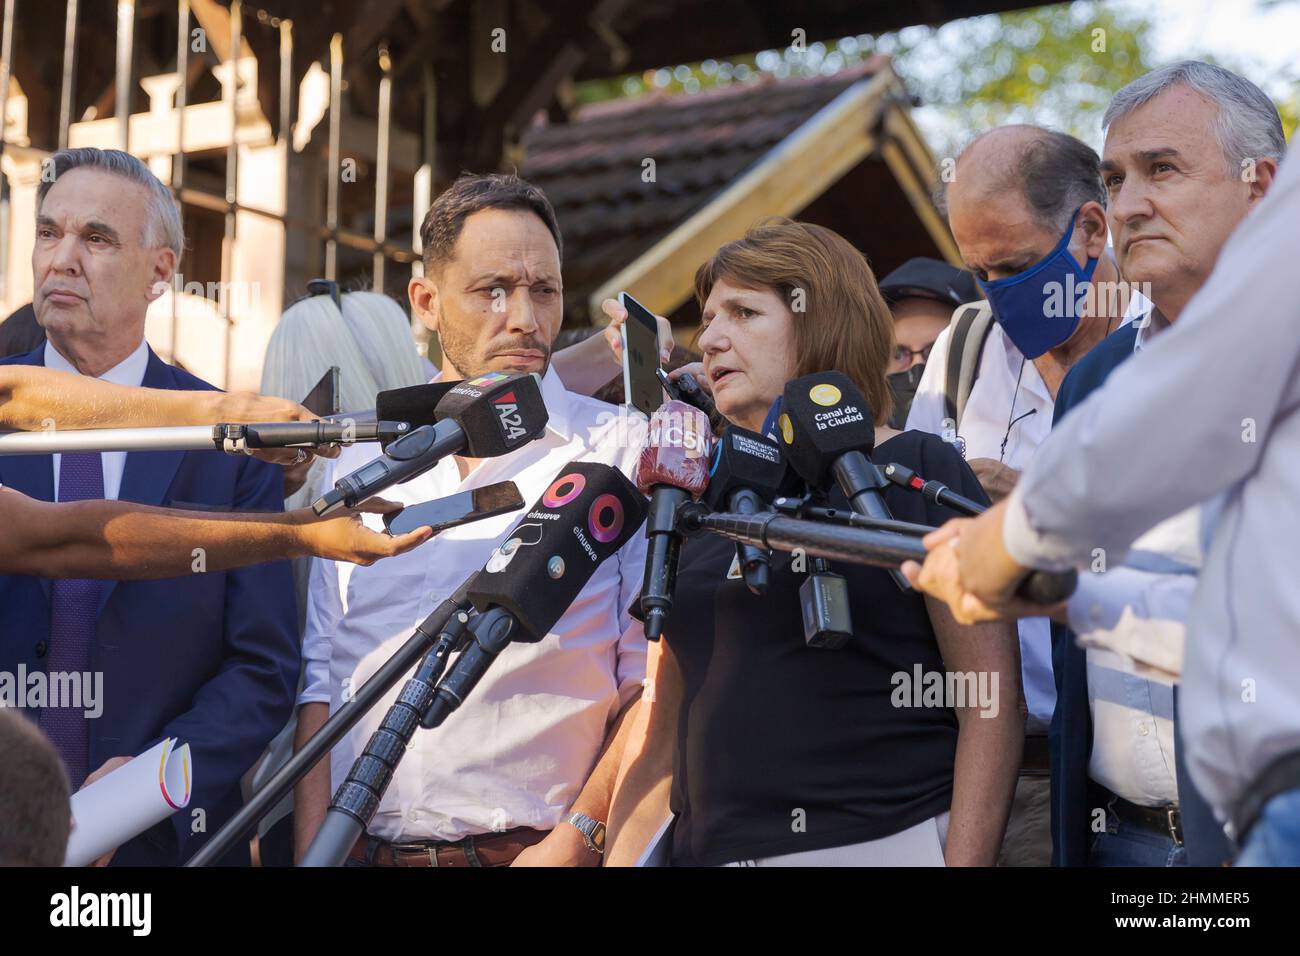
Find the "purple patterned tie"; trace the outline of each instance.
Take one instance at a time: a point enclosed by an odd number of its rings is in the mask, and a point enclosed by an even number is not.
[[[81,675],[90,671],[90,646],[96,632],[99,602],[103,584],[96,579],[53,580],[51,590],[51,628],[46,671],[50,678],[46,692],[53,695],[56,687],[69,685],[52,679],[57,673]],[[88,729],[84,701],[81,707],[44,707],[38,722],[62,757],[73,791],[81,786],[88,772]],[[63,502],[103,499],[104,493],[101,453],[66,453],[61,456],[58,501]],[[84,687],[82,677],[73,678]],[[49,703],[70,703],[56,700]]]

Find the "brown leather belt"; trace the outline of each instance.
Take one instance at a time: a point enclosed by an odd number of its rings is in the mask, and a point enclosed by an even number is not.
[[[1106,807],[1120,821],[1172,839],[1176,846],[1183,846],[1183,835],[1180,810],[1177,804],[1155,807],[1150,807],[1139,805],[1120,797],[1094,781],[1089,780],[1090,797],[1094,805]]]
[[[524,849],[540,842],[550,832],[523,827],[499,833],[471,835],[454,842],[429,841],[395,844],[367,835],[360,837],[349,853],[349,859],[366,866],[405,867],[490,867],[509,866]]]

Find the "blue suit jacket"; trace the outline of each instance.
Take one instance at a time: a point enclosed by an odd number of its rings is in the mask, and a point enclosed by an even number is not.
[[[90,650],[91,670],[103,672],[103,714],[90,721],[88,767],[92,772],[112,757],[136,755],[171,735],[190,745],[194,782],[189,806],[117,850],[113,865],[177,865],[190,857],[242,805],[239,780],[290,716],[298,677],[300,652],[293,582],[288,562],[279,561],[229,572],[199,573],[169,580],[109,582],[103,591],[97,631]],[[248,457],[204,452],[131,452],[127,457],[118,499],[152,505],[222,510],[282,511],[282,470]],[[42,670],[50,632],[50,580],[28,576],[0,576],[0,668],[14,673],[21,662],[29,672]],[[0,483],[42,500],[54,500],[52,458],[44,455],[0,457]],[[163,362],[150,350],[143,386],[208,391],[214,386]],[[2,360],[0,364],[43,365],[44,345],[30,353]],[[248,863],[246,843],[222,862]]]
[[[1077,645],[1068,626],[1051,623],[1053,668],[1057,699],[1049,731],[1051,778],[1051,817],[1053,841],[1053,866],[1086,866],[1091,836],[1088,772],[1092,740],[1091,716],[1088,698],[1085,651]],[[1066,374],[1055,399],[1053,425],[1104,383],[1109,374],[1134,351],[1137,329],[1131,322],[1106,337]]]

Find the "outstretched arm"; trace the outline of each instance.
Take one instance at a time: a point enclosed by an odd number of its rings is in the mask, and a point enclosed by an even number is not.
[[[11,489],[0,488],[0,523],[6,530],[0,541],[0,574],[25,574],[53,578],[147,579],[172,577],[200,571],[219,571],[285,558],[312,555],[365,564],[410,550],[432,536],[428,527],[394,537],[367,530],[355,516],[318,520],[309,509],[277,514],[188,512],[115,501],[52,503],[34,500]]]

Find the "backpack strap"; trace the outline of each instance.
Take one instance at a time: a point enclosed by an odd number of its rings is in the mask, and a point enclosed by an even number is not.
[[[946,416],[956,424],[960,422],[977,376],[984,346],[993,324],[991,309],[985,300],[959,307],[953,320],[945,373],[944,399]]]

